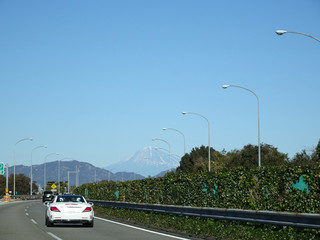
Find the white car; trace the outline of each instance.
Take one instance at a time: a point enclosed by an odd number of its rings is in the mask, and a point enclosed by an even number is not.
[[[81,223],[85,226],[89,227],[93,227],[94,223],[94,218],[93,203],[88,203],[84,197],[80,195],[58,195],[54,197],[53,202],[46,202],[47,209],[45,215],[45,223],[47,227],[51,227],[56,223]]]

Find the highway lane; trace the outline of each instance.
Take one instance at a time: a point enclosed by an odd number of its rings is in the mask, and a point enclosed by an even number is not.
[[[157,232],[147,229],[143,229],[138,227],[120,223],[96,217],[93,228],[87,228],[77,224],[69,225],[56,225],[52,227],[46,227],[44,214],[46,208],[41,201],[34,200],[32,201],[24,201],[4,203],[0,203],[0,239],[3,240],[19,239],[28,240],[41,240],[45,239],[52,240],[75,240],[90,239],[95,240],[102,239],[119,240],[130,239],[145,240],[149,239],[156,240],[172,240],[177,239],[184,240],[185,238],[165,233]]]

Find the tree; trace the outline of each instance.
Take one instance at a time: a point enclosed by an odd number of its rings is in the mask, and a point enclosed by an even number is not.
[[[6,195],[5,194],[6,182],[6,178],[2,175],[0,175],[0,196]]]
[[[243,167],[246,169],[258,168],[258,146],[253,145],[249,144],[244,146],[242,150],[234,150],[229,153],[225,156],[227,157],[227,161],[226,167]],[[261,154],[261,166],[279,166],[286,165],[289,159],[287,154],[282,153],[278,151],[278,149],[268,144],[261,144],[260,148]]]
[[[200,148],[193,148],[190,154],[185,154],[182,158],[180,162],[180,166],[177,168],[177,172],[191,173],[206,172],[208,171],[208,147],[206,147],[202,145]],[[223,156],[220,152],[216,151],[212,148],[210,148],[210,160],[211,170],[214,170],[218,168],[222,168],[220,166],[222,161],[220,160],[224,157]]]
[[[15,178],[16,180],[16,195],[29,195],[30,193],[30,178],[22,174],[18,174]],[[6,178],[4,176],[0,175],[0,195],[5,195],[6,182]],[[9,177],[8,181],[8,185],[9,191],[13,191],[13,175],[12,173]],[[37,186],[34,181],[32,186],[33,192],[34,195],[37,192],[38,186]]]
[[[312,158],[313,160],[319,162],[320,160],[320,140],[319,140],[317,145],[314,151]]]
[[[314,164],[315,162],[310,155],[307,154],[306,150],[302,150],[300,153],[296,153],[291,162],[290,161],[290,165],[297,166],[310,166]]]
[[[313,149],[311,154],[307,154],[307,150],[303,149],[300,153],[296,153],[292,160],[291,160],[290,164],[296,166],[315,166],[316,164],[320,162],[320,141],[319,139],[317,146]]]

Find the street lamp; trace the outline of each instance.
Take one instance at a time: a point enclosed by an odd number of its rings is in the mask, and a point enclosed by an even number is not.
[[[185,145],[185,135],[180,131],[176,129],[172,128],[165,128],[161,129],[165,131],[166,130],[171,130],[175,131],[179,133],[183,136],[184,140],[184,156],[186,154]]]
[[[241,86],[233,85],[223,85],[222,88],[227,89],[225,88],[232,87],[236,87],[241,88],[250,92],[255,95],[257,99],[258,113],[258,166],[261,167],[261,159],[260,142],[260,116],[259,103],[259,99],[257,94],[251,90]]]
[[[69,159],[73,159],[70,157],[66,157],[64,158],[63,158],[59,160],[58,161],[58,192],[60,195],[60,163],[62,160]],[[68,175],[68,193],[69,191],[69,173]]]
[[[70,178],[69,174],[72,173],[76,173],[76,179],[77,177],[78,172],[79,174],[78,170],[79,172],[78,167],[76,167],[76,171],[68,171],[68,193],[70,193]]]
[[[155,150],[163,150],[168,152],[169,153],[168,149],[156,147],[155,146]],[[182,157],[176,154],[171,154],[171,156],[175,156],[179,158],[180,160]]]
[[[22,139],[16,142],[14,146],[14,174],[13,179],[14,177],[13,184],[13,195],[16,195],[15,186],[15,167],[16,163],[15,165],[16,161],[16,145],[21,142],[24,141],[28,140],[32,141],[34,139],[30,138],[26,138]]]
[[[169,148],[169,171],[171,171],[171,148],[170,144],[166,141],[162,139],[154,138],[153,137],[152,141],[156,141],[156,140],[164,142],[168,144]]]
[[[32,195],[32,185],[33,179],[32,174],[33,176],[32,171],[32,155],[34,150],[41,148],[46,148],[48,147],[44,145],[42,146],[38,146],[32,149],[31,154],[31,162],[30,177],[30,195]]]
[[[45,156],[44,165],[44,192],[47,185],[46,182],[46,161],[47,157],[48,157],[52,155],[59,155],[59,153],[51,153]]]
[[[303,33],[294,31],[278,30],[277,29],[276,34],[281,35],[285,34],[286,33],[293,33],[307,36],[314,39],[319,42],[320,42],[320,39],[317,38],[308,34]]]
[[[190,114],[198,115],[199,116],[203,118],[207,121],[208,125],[208,171],[210,172],[211,169],[210,158],[211,160],[210,155],[210,124],[208,119],[202,115],[198,113],[190,112],[182,112],[183,115]]]

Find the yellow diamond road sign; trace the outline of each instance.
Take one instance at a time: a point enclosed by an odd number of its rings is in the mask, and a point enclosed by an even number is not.
[[[55,189],[56,187],[55,183],[54,185],[53,183],[51,186],[52,189]]]

